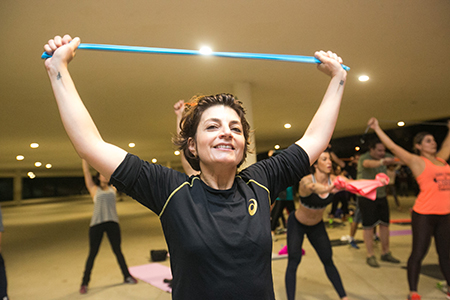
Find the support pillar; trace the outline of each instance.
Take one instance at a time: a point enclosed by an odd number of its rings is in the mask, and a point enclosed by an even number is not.
[[[22,187],[23,189],[22,182],[22,178],[21,173],[20,171],[16,171],[13,181],[13,200],[16,206],[17,205],[21,205],[22,197]]]
[[[233,85],[233,93],[244,105],[246,112],[246,118],[252,130],[253,127],[254,129],[253,118],[252,101],[251,84],[247,82],[238,82]],[[247,157],[245,162],[240,168],[240,170],[256,162],[257,161],[256,156],[256,148],[255,137],[254,133],[250,133],[250,142],[249,149],[253,153],[247,153]]]

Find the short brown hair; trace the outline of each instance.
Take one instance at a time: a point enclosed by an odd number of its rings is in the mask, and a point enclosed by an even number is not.
[[[245,160],[248,151],[250,130],[250,126],[245,117],[245,110],[241,101],[237,100],[237,98],[231,94],[222,93],[220,94],[205,96],[195,96],[191,98],[190,102],[185,104],[185,111],[179,125],[181,130],[177,136],[173,138],[173,142],[183,153],[186,159],[193,169],[200,172],[200,162],[198,157],[193,155],[190,151],[188,145],[189,138],[195,138],[201,117],[204,111],[209,108],[216,105],[221,105],[229,107],[235,111],[238,115],[242,124],[245,141],[244,155],[237,167],[239,167]]]

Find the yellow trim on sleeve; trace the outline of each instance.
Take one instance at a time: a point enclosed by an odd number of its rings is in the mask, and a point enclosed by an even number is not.
[[[165,209],[169,202],[176,192],[178,192],[183,186],[188,185],[191,187],[192,187],[195,179],[199,179],[198,177],[194,177],[190,183],[187,181],[183,183],[174,190],[170,195],[166,201],[158,217],[161,218],[162,214],[164,213]]]
[[[252,182],[259,186],[267,191],[268,195],[269,205],[270,203],[270,192],[267,187],[266,187],[263,185],[252,179],[251,179],[247,182],[247,186],[250,182]]]
[[[245,183],[247,184],[247,185],[252,182],[259,186],[267,191],[268,195],[269,205],[270,203],[270,192],[267,187],[266,187],[258,182],[252,179],[251,179]],[[243,178],[239,175],[235,176],[238,177],[242,179]]]

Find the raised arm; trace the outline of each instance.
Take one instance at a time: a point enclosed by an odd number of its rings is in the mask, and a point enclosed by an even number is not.
[[[54,55],[45,61],[45,66],[47,70],[63,124],[66,131],[78,155],[109,180],[111,175],[124,158],[126,154],[124,150],[108,143],[103,140],[86,108],[83,103],[75,87],[68,70],[68,64],[74,57],[75,51],[80,43],[80,39],[76,38],[72,39],[68,34],[63,37],[57,36],[49,41],[44,47],[45,52]]]
[[[424,161],[418,156],[404,149],[392,141],[387,135],[380,127],[377,118],[371,118],[368,122],[369,127],[374,130],[381,142],[398,158],[406,164],[410,168],[412,172],[416,177],[422,173],[425,167]],[[389,159],[387,158],[381,160],[381,164],[387,165]]]
[[[86,187],[88,190],[91,196],[94,197],[96,192],[97,187],[94,182],[92,176],[90,172],[90,167],[86,160],[82,159],[82,166],[84,177]]]
[[[179,134],[181,130],[180,125],[180,124],[183,114],[185,107],[184,100],[180,100],[174,104],[174,111],[176,115],[176,133]],[[183,152],[182,151],[180,155],[181,157],[181,161],[184,172],[189,176],[191,176],[199,173],[192,168],[189,163],[186,159]]]
[[[341,67],[342,59],[332,52],[319,51],[315,53],[315,57],[319,59],[322,63],[318,65],[318,69],[331,77],[331,80],[323,99],[318,109],[304,134],[302,138],[295,143],[303,148],[309,156],[310,164],[313,164],[328,145],[335,127],[345,85],[347,72]]]
[[[446,161],[449,159],[450,155],[450,120],[447,121],[448,130],[446,138],[444,140],[440,150],[437,152],[436,156],[441,158],[445,160]]]

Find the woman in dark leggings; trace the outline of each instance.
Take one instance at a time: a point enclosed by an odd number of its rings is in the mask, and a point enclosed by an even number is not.
[[[411,153],[394,143],[383,131],[379,126],[377,119],[371,118],[368,123],[383,143],[394,155],[402,160],[411,170],[420,188],[420,192],[414,204],[411,218],[412,232],[412,251],[407,266],[407,274],[410,292],[407,299],[420,300],[420,296],[417,292],[417,288],[422,261],[430,246],[432,236],[434,236],[440,267],[448,286],[450,286],[450,173],[450,167],[446,162],[450,156],[450,129],[439,151],[438,152],[436,142],[431,134],[424,132],[418,133],[413,141],[414,150],[416,154]],[[446,298],[450,300],[450,288]],[[450,128],[450,120],[447,125]]]
[[[334,188],[332,184],[336,176],[331,175],[332,168],[332,164],[329,152],[323,152],[318,159],[313,165],[314,170],[313,174],[303,177],[300,183],[299,189],[300,199],[300,205],[298,209],[290,214],[288,221],[287,241],[288,255],[288,264],[286,272],[285,281],[288,300],[295,300],[296,278],[296,273],[302,257],[302,246],[305,233],[316,251],[325,268],[326,274],[333,285],[340,298],[347,300],[348,298],[341,281],[340,276],[332,260],[332,251],[331,244],[322,220],[324,212],[328,204],[332,202]]]
[[[116,210],[116,191],[103,176],[99,174],[93,179],[90,173],[88,163],[82,159],[83,170],[86,186],[94,202],[94,212],[91,220],[89,232],[89,255],[85,265],[85,269],[80,289],[81,294],[87,293],[87,289],[95,258],[98,253],[103,236],[105,231],[110,242],[111,247],[115,255],[124,278],[124,283],[133,284],[137,283],[136,279],[132,277],[129,271],[120,247],[121,239],[120,228],[118,222],[118,216]]]

